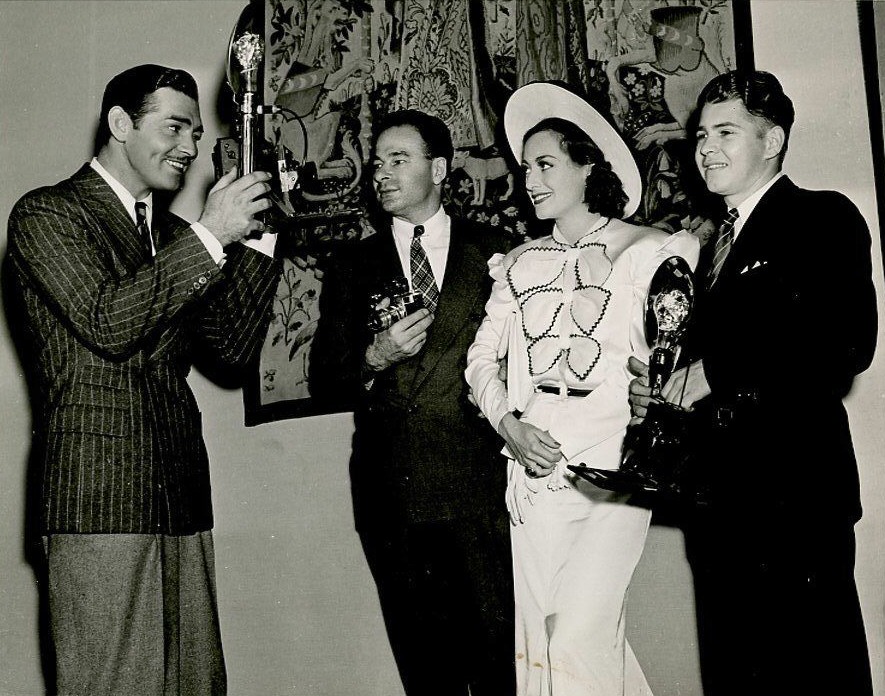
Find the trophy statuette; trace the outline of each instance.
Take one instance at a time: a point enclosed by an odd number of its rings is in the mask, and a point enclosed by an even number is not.
[[[693,275],[688,263],[681,257],[671,256],[662,263],[653,276],[646,304],[645,327],[646,338],[652,351],[649,361],[649,384],[654,400],[649,405],[646,417],[641,423],[628,426],[623,445],[620,467],[615,470],[596,469],[580,465],[568,465],[571,471],[602,488],[619,492],[670,493],[678,494],[679,490],[678,473],[685,452],[683,438],[686,428],[687,411],[680,406],[660,400],[661,390],[673,371],[679,352],[679,345],[691,314],[695,296]]]
[[[244,175],[254,171],[255,135],[255,120],[258,113],[256,102],[258,90],[258,73],[264,53],[264,42],[258,34],[246,32],[231,43],[230,49],[240,66],[240,72],[243,82],[240,104],[240,174]]]
[[[278,144],[275,149],[265,140],[262,117],[283,114],[284,109],[276,105],[261,103],[263,92],[263,71],[265,56],[265,44],[260,33],[263,21],[252,2],[243,10],[232,32],[228,46],[226,69],[227,82],[231,91],[235,108],[234,137],[218,138],[212,156],[217,180],[236,167],[241,177],[258,170],[271,173],[269,198],[275,205],[274,216],[267,212],[260,214],[266,224],[271,224],[273,218],[279,218],[280,213],[287,216],[293,213],[292,199],[300,186],[299,179],[300,165],[286,148]]]

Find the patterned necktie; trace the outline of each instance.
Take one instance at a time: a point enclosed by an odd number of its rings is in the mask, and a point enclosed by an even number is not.
[[[142,249],[146,259],[153,260],[153,248],[151,234],[147,219],[147,205],[143,202],[139,201],[135,203],[136,223],[136,228],[142,245]]]
[[[712,287],[717,279],[732,246],[734,238],[734,226],[739,214],[736,208],[729,209],[726,217],[719,228],[718,235],[716,240],[713,261],[707,279],[707,288]]]
[[[428,258],[421,244],[420,237],[424,232],[424,228],[421,224],[414,227],[414,235],[411,243],[410,254],[410,264],[413,289],[423,293],[425,306],[430,312],[434,312],[438,304],[439,292]]]

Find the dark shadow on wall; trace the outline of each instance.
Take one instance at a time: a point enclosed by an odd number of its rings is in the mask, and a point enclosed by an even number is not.
[[[867,0],[858,0],[857,5],[863,70],[870,130],[871,151],[875,184],[878,217],[880,222],[880,244],[885,249],[885,234],[882,223],[885,219],[885,131],[883,125],[884,116],[882,101],[882,90],[885,85],[882,80],[885,75],[885,49],[879,48],[877,32],[885,39],[885,8],[878,3]]]
[[[41,669],[47,694],[55,693],[55,656],[50,631],[45,559],[39,525],[40,507],[40,456],[34,437],[30,448],[25,469],[24,494],[24,534],[22,540],[22,554],[24,559],[32,568],[38,593],[38,631]],[[23,359],[29,349],[23,332],[26,322],[25,314],[14,288],[14,282],[10,259],[7,253],[0,264],[0,290],[4,312],[10,332],[10,337],[27,383],[28,397],[31,412],[32,434],[41,427],[39,414],[34,410],[34,404],[38,403],[36,382],[30,361]]]

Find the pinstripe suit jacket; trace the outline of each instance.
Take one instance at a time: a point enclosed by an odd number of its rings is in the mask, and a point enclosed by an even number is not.
[[[212,528],[213,524],[207,452],[202,438],[200,412],[186,380],[196,348],[206,347],[227,364],[243,364],[256,353],[266,326],[279,271],[279,263],[242,245],[232,245],[223,268],[219,268],[186,222],[166,212],[156,211],[152,220],[158,248],[153,264],[145,263],[133,222],[116,194],[88,164],[67,181],[27,193],[15,206],[9,220],[9,253],[14,287],[24,310],[29,359],[39,403],[35,404],[35,453],[42,468],[42,533],[150,533],[187,534]]]

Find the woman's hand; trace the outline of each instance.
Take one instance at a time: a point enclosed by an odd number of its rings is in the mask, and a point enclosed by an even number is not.
[[[549,475],[556,464],[562,457],[559,444],[549,433],[530,424],[521,422],[511,413],[507,413],[501,420],[498,427],[498,431],[505,440],[508,448],[519,464],[525,468],[527,474],[534,477],[541,477]]]

